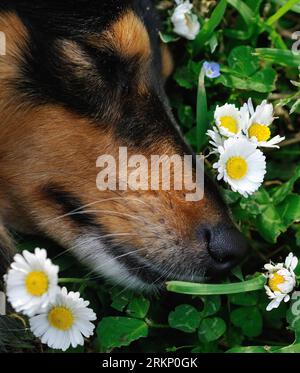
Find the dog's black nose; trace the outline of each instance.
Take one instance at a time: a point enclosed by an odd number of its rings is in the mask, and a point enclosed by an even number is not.
[[[246,241],[240,232],[236,228],[225,225],[223,226],[217,225],[217,226],[201,228],[199,231],[200,237],[204,237],[206,241],[208,256],[207,275],[213,277],[217,277],[226,273],[240,262],[246,255],[248,247]]]

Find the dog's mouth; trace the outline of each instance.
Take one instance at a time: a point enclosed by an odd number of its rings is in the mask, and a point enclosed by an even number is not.
[[[141,291],[150,292],[156,292],[165,288],[165,283],[172,280],[198,282],[207,282],[209,279],[204,270],[193,268],[192,262],[184,263],[184,260],[171,255],[166,259],[159,262],[154,256],[150,257],[140,254],[146,250],[135,248],[129,245],[104,242],[101,238],[97,238],[87,235],[79,238],[75,244],[76,250],[73,254],[90,268],[92,273],[91,277],[94,278],[102,277],[118,285]]]

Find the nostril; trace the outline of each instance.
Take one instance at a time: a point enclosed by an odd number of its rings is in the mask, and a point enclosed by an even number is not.
[[[197,241],[201,243],[201,244],[205,243],[208,247],[211,240],[211,234],[210,230],[205,227],[201,226],[197,228],[196,233],[196,237]]]
[[[244,238],[239,231],[234,228],[228,227],[215,227],[210,230],[210,238],[208,246],[208,252],[214,261],[221,263],[225,265],[227,263],[229,267],[235,265],[242,260],[245,255],[247,250],[247,246],[246,242]]]
[[[234,261],[235,259],[234,255],[231,254],[220,250],[216,250],[214,247],[210,246],[208,246],[208,251],[211,257],[216,261],[220,263]]]
[[[204,233],[204,237],[206,244],[207,242],[208,248],[211,240],[211,232],[207,229],[205,229]]]

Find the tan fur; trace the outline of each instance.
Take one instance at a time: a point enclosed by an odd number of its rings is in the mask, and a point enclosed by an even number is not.
[[[162,65],[162,75],[164,79],[166,79],[172,74],[174,67],[174,62],[170,51],[168,46],[165,44],[161,44]]]
[[[101,48],[111,49],[125,57],[138,57],[145,61],[150,57],[150,39],[145,27],[140,19],[132,11],[128,11],[123,15],[105,31],[104,31],[100,37],[94,37],[89,38],[90,42]]]

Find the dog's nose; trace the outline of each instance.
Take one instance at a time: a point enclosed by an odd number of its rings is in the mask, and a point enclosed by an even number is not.
[[[199,228],[198,233],[198,237],[204,237],[206,241],[209,260],[208,259],[207,275],[211,277],[217,277],[226,273],[240,262],[246,255],[248,247],[246,241],[240,232],[235,227],[218,225],[211,227]]]

